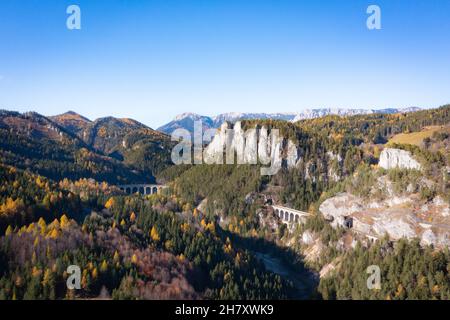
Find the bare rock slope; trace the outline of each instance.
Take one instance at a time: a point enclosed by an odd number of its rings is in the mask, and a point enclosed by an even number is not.
[[[394,196],[383,201],[367,201],[359,197],[346,193],[341,193],[323,202],[319,208],[324,217],[331,222],[334,227],[340,226],[347,227],[351,227],[355,232],[371,238],[379,239],[387,234],[393,240],[397,240],[401,238],[409,238],[407,239],[419,238],[422,244],[432,244],[438,247],[450,246],[450,223],[449,204],[443,201],[441,197],[436,197],[432,202],[424,203],[415,194],[399,197]]]

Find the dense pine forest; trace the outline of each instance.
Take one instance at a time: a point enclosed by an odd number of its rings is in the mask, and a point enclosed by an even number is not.
[[[95,123],[80,122],[67,124],[61,119],[52,119],[34,114],[28,115],[6,112],[0,115],[0,299],[75,299],[80,298],[147,299],[286,299],[298,297],[298,286],[289,278],[275,273],[259,258],[260,254],[269,254],[283,262],[292,271],[310,277],[302,297],[314,299],[450,299],[450,254],[448,248],[437,248],[411,240],[392,241],[389,237],[371,243],[355,236],[352,248],[342,244],[352,231],[334,227],[319,213],[319,205],[341,191],[367,198],[380,178],[387,176],[396,194],[412,187],[423,203],[430,202],[438,196],[448,203],[450,196],[449,168],[450,164],[450,137],[444,129],[431,134],[418,145],[389,142],[395,135],[421,132],[425,127],[446,126],[450,123],[450,104],[439,108],[403,114],[377,114],[346,117],[332,116],[296,122],[261,120],[243,121],[243,127],[265,126],[280,129],[281,135],[291,140],[298,146],[302,161],[294,168],[284,168],[275,176],[260,176],[259,165],[193,165],[177,166],[168,164],[171,142],[165,137],[136,122],[106,119]],[[380,153],[386,146],[411,152],[425,169],[420,173],[409,170],[385,170],[378,168]],[[282,224],[269,208],[268,200],[312,213],[305,223],[292,228]],[[161,181],[169,187],[156,195],[125,194],[114,185],[125,183]],[[367,265],[380,265],[383,282],[380,290],[369,290],[366,285]],[[67,290],[67,268],[70,264],[79,266],[82,272],[81,290]],[[309,259],[312,247],[300,241],[306,233],[315,235],[316,247],[320,248],[315,259]],[[320,271],[329,264],[339,271],[322,276]],[[388,195],[371,193],[372,199],[384,199]],[[118,126],[117,136],[112,136]]]

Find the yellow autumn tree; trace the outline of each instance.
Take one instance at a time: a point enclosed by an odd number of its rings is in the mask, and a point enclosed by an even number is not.
[[[160,237],[156,228],[153,226],[150,232],[150,236],[153,241],[158,242],[160,239]]]
[[[45,181],[42,180],[40,176],[39,175],[36,179],[36,183],[39,188],[44,188],[45,186]]]
[[[91,275],[93,279],[96,279],[98,276],[98,271],[96,267],[92,270]]]
[[[6,230],[5,235],[8,236],[12,234],[13,230],[11,226],[9,224]]]
[[[440,286],[436,284],[436,285],[433,286],[432,291],[433,294],[438,294],[440,291]]]
[[[131,260],[131,261],[133,264],[137,264],[138,260],[137,255],[135,254],[133,254]]]
[[[401,297],[404,292],[404,288],[401,283],[400,283],[397,288],[397,289],[395,293],[395,297]]]
[[[227,254],[232,252],[232,247],[231,242],[229,238],[230,237],[227,237],[225,243],[223,247],[224,252],[227,253]]]
[[[88,271],[87,269],[83,269],[81,283],[82,288],[84,289],[86,288],[88,284],[87,280],[88,276]]]
[[[214,222],[211,222],[207,224],[206,229],[207,231],[208,229],[211,233],[215,233],[215,226]]]
[[[66,215],[64,214],[63,214],[60,219],[60,227],[63,229],[69,226],[70,225],[70,221]]]
[[[41,217],[38,221],[38,226],[40,227],[41,235],[44,235],[46,231],[47,226],[45,220]]]
[[[130,215],[130,221],[133,222],[136,220],[136,215],[133,211]]]
[[[21,211],[25,209],[24,203],[22,199],[18,199],[14,200],[10,197],[8,197],[5,203],[1,205],[0,206],[0,215],[11,216],[12,216]]]
[[[181,230],[184,232],[188,232],[190,230],[190,226],[188,222],[187,224],[186,222],[181,225]]]
[[[224,245],[224,249],[223,247],[225,253],[227,253],[227,254],[232,252],[232,248],[231,244],[227,244],[229,245]]]
[[[113,261],[115,262],[119,262],[120,257],[118,251],[116,250],[113,257]]]
[[[20,236],[24,233],[26,232],[27,227],[25,226],[23,226],[19,229],[18,234]]]
[[[169,251],[173,248],[173,242],[171,240],[167,240],[164,244],[165,248]]]
[[[34,266],[32,269],[32,277],[37,277],[41,275],[41,271],[38,267]]]
[[[113,206],[114,206],[115,202],[114,198],[112,197],[110,198],[109,198],[107,202],[105,204],[105,208],[109,209],[110,208]]]
[[[107,260],[103,260],[103,261],[100,267],[100,271],[103,273],[107,271],[108,269],[108,265],[106,261]]]
[[[49,284],[50,284],[51,278],[52,278],[52,274],[51,270],[47,268],[45,271],[44,276],[42,281],[42,285],[45,286]]]
[[[59,236],[60,235],[58,229],[55,228],[53,229],[49,232],[47,236],[53,239],[57,239]]]
[[[58,220],[58,219],[55,218],[51,224],[48,226],[51,227],[49,228],[60,229],[60,224]]]

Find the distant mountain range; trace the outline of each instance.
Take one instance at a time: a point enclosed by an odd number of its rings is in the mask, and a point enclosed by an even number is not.
[[[185,129],[192,132],[194,128],[194,122],[201,120],[203,125],[203,129],[217,128],[226,121],[234,123],[239,120],[266,119],[281,120],[295,122],[307,119],[311,119],[331,115],[347,116],[369,114],[379,113],[384,114],[390,114],[412,112],[421,110],[422,108],[414,107],[396,109],[398,108],[377,109],[354,109],[332,108],[308,109],[301,112],[279,113],[240,113],[236,112],[220,114],[212,117],[200,115],[193,113],[184,113],[175,117],[174,120],[158,128],[159,131],[170,134],[175,130],[179,128]]]
[[[179,127],[192,131],[196,120],[202,120],[204,129],[217,128],[226,121],[231,122],[246,119],[271,119],[295,122],[300,120],[320,117],[332,114],[344,116],[360,114],[409,112],[419,110],[419,108],[400,109],[367,110],[361,109],[317,109],[305,111],[301,113],[226,113],[211,117],[188,113],[177,116],[174,120],[157,131],[133,119],[108,117],[100,118],[93,121],[72,111],[49,117],[33,112],[22,113],[0,110],[0,156],[2,164],[13,165],[23,169],[27,169],[56,180],[66,177],[73,179],[92,177],[98,180],[113,183],[153,181],[156,175],[172,164],[170,154],[175,142],[171,141],[169,134]]]

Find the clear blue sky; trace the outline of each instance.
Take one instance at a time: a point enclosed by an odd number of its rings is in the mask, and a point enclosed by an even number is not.
[[[433,107],[450,102],[450,0],[337,0],[333,1],[271,0],[148,0],[0,0],[0,108],[22,111],[33,110],[50,116],[71,109],[91,118],[109,115],[134,118],[155,128],[171,120],[176,114],[189,111],[209,115],[227,112],[286,112],[318,107],[354,107],[371,108],[416,106]],[[380,5],[382,12],[382,31],[369,31],[366,27],[366,7],[371,4]],[[82,15],[82,30],[71,31],[66,28],[66,7],[71,4],[79,4]]]

